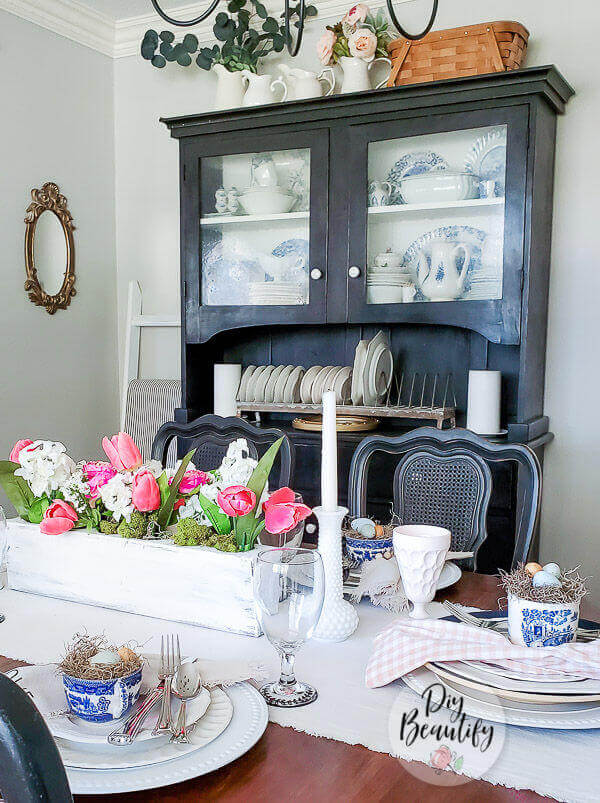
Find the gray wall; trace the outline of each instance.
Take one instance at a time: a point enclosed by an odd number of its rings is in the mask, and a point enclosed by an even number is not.
[[[114,166],[113,61],[109,58],[5,12],[0,12],[0,69],[2,73],[2,107],[0,189],[0,352],[0,452],[4,457],[16,439],[43,437],[63,441],[74,458],[99,454],[101,434],[115,432],[118,424],[116,325]],[[77,292],[69,308],[52,316],[30,302],[23,288],[25,277],[23,251],[25,209],[30,201],[30,190],[52,179],[67,197],[75,224]]]

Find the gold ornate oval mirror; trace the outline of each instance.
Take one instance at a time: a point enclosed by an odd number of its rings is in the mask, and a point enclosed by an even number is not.
[[[40,189],[31,190],[32,202],[26,210],[25,253],[26,281],[24,286],[34,304],[45,307],[49,314],[54,314],[57,309],[66,309],[75,293],[75,257],[73,231],[75,227],[67,205],[67,198],[60,193],[58,185],[49,181]]]

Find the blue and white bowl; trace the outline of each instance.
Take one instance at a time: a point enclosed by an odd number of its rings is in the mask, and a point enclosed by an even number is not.
[[[393,552],[393,537],[373,538],[372,539],[357,537],[353,537],[346,534],[346,548],[349,556],[356,561],[363,562],[372,560],[378,556],[388,552]]]
[[[508,625],[510,642],[528,647],[539,647],[556,646],[575,641],[579,620],[579,603],[575,604],[551,603],[532,601],[508,595]]]
[[[74,678],[63,673],[63,683],[68,704],[71,712],[85,721],[97,723],[105,723],[118,719],[124,715],[138,699],[142,678],[142,669],[141,667],[129,675],[121,678],[109,680],[94,680]]]

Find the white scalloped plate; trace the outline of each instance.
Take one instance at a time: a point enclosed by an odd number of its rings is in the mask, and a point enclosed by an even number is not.
[[[463,694],[463,709],[465,714],[489,721],[528,727],[564,730],[600,728],[600,707],[587,708],[580,711],[546,711],[546,706],[542,712],[538,710],[516,709],[472,698]],[[440,682],[435,674],[429,669],[421,668],[407,674],[402,678],[408,687],[420,695],[431,685]]]
[[[112,794],[158,788],[204,775],[231,763],[252,748],[264,733],[268,722],[268,711],[266,703],[258,691],[248,683],[241,683],[227,688],[227,693],[233,705],[233,716],[226,730],[210,743],[183,756],[155,765],[125,769],[102,769],[98,770],[66,768],[72,794]]]

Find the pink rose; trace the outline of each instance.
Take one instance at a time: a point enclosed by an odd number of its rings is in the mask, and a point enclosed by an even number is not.
[[[183,494],[188,494],[190,493],[200,486],[209,483],[209,476],[203,471],[191,469],[186,471],[181,481],[179,488],[179,492]]]
[[[142,469],[136,473],[133,480],[132,493],[132,501],[135,508],[141,512],[152,512],[156,510],[160,507],[161,499],[160,490],[157,481],[151,472],[146,469]]]
[[[9,460],[16,463],[19,462],[19,453],[24,447],[32,445],[34,441],[27,439],[17,441],[10,453]]]
[[[347,13],[343,19],[344,22],[353,27],[364,22],[370,11],[368,7],[364,4],[360,3],[353,6]]]
[[[374,57],[377,47],[377,38],[375,33],[366,28],[359,29],[348,38],[349,50],[352,56],[358,57],[366,61],[371,61]]]
[[[119,432],[110,439],[106,437],[103,438],[102,443],[103,448],[114,468],[118,470],[134,470],[140,467],[142,463],[142,457],[140,451],[129,434],[123,432]]]
[[[87,498],[91,500],[97,499],[99,495],[99,488],[106,484],[109,480],[117,474],[117,470],[108,463],[103,461],[91,461],[83,464],[83,469],[84,475],[90,488],[90,493]]]
[[[450,764],[452,760],[452,754],[448,747],[442,746],[432,753],[429,762],[432,767],[436,769],[445,770]]]
[[[333,48],[337,41],[337,36],[332,30],[326,30],[318,42],[316,48],[318,57],[321,63],[325,66],[331,63],[333,52]]]
[[[296,502],[294,493],[289,487],[284,487],[273,493],[262,506],[265,514],[265,527],[268,533],[279,534],[287,532],[293,529],[311,514],[311,509],[304,504]]]
[[[71,530],[77,521],[78,517],[77,513],[72,506],[62,500],[56,500],[47,509],[44,514],[40,527],[41,533],[56,535],[64,533]]]
[[[244,486],[239,485],[235,486],[231,486],[218,493],[217,498],[218,504],[226,515],[234,517],[243,516],[251,512],[254,508],[256,504],[256,495],[252,490]]]

